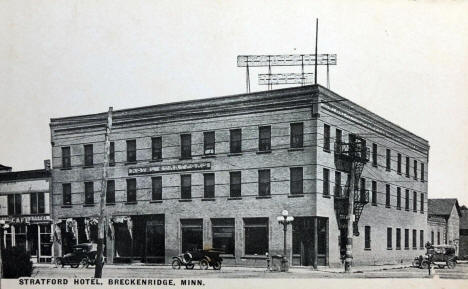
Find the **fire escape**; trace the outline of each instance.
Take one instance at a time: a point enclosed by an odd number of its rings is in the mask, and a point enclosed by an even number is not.
[[[348,173],[348,179],[345,186],[335,185],[334,192],[334,206],[339,228],[342,236],[347,236],[347,223],[349,202],[350,190],[350,175],[353,170],[354,174],[354,200],[353,213],[354,217],[353,228],[353,233],[355,236],[359,236],[358,223],[364,207],[369,201],[369,193],[360,183],[362,171],[369,158],[369,150],[364,139],[355,135],[350,135],[350,139],[349,143],[339,142],[335,142],[335,149],[334,153],[335,157],[335,164],[338,170],[343,171]]]

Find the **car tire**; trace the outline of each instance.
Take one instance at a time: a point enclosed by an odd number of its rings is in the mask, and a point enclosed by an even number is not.
[[[80,261],[79,266],[82,268],[87,268],[89,266],[89,262],[87,258],[84,258]]]
[[[216,261],[213,265],[213,269],[216,270],[220,270],[221,268],[221,263],[220,261]]]
[[[172,269],[180,269],[181,265],[181,262],[177,259],[176,259],[172,261]]]
[[[195,264],[191,263],[187,263],[189,264],[186,264],[186,269],[192,270],[194,268]]]
[[[452,269],[454,269],[456,265],[455,261],[451,260],[447,261],[447,268]]]
[[[203,270],[207,270],[209,266],[209,264],[207,260],[206,259],[202,259],[200,262],[200,268]]]
[[[79,263],[77,264],[70,264],[70,267],[73,268],[78,268],[80,264]]]
[[[57,259],[56,257],[55,263],[57,267],[61,266],[63,268],[64,266],[62,260],[62,258],[58,257]]]
[[[429,267],[429,263],[427,261],[423,261],[420,266],[421,269],[428,269]]]

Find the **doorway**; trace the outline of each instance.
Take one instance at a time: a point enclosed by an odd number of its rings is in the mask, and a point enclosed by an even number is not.
[[[328,219],[319,217],[295,217],[292,228],[293,230],[293,264],[303,266],[308,266],[327,265],[328,245]]]

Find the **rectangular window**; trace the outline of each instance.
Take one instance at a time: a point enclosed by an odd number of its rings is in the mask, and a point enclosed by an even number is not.
[[[391,204],[390,203],[390,196],[391,198],[390,191],[390,185],[388,184],[386,184],[386,207],[389,208],[390,208]]]
[[[405,191],[405,210],[408,211],[409,211],[409,198],[410,198],[409,194],[409,190],[407,188]]]
[[[31,193],[30,196],[30,208],[31,214],[41,214],[45,213],[45,205],[44,192],[38,192],[36,193]]]
[[[215,177],[214,173],[207,173],[205,174],[204,175],[204,198],[214,198],[215,196]]]
[[[405,229],[405,233],[404,240],[405,249],[409,249],[409,229]]]
[[[400,210],[401,210],[401,188],[399,187],[397,187],[397,209]]]
[[[86,182],[84,183],[85,187],[85,204],[90,205],[90,204],[94,204],[94,193],[93,182]]]
[[[440,245],[440,233],[438,230],[437,235],[437,245]]]
[[[389,171],[391,170],[391,153],[390,149],[386,149],[386,170]]]
[[[109,180],[107,181],[106,196],[106,203],[109,204],[114,204],[115,202],[115,181],[113,180]]]
[[[417,160],[414,160],[413,163],[414,179],[417,180],[418,177],[417,172]]]
[[[361,202],[365,203],[366,201],[366,182],[365,178],[361,178],[360,183],[360,197],[359,195]]]
[[[387,249],[392,249],[392,228],[387,228]]]
[[[417,230],[413,229],[412,232],[412,245],[413,249],[417,249]]]
[[[377,200],[377,183],[376,181],[372,181],[372,204],[373,206],[377,206],[378,201]]]
[[[259,170],[258,173],[259,179],[258,177],[259,196],[269,196],[270,194],[270,170]]]
[[[329,169],[323,168],[323,196],[329,196],[330,192],[329,191]]]
[[[84,165],[87,166],[93,166],[93,145],[91,144],[86,144],[88,145],[84,145]]]
[[[406,157],[406,166],[405,173],[406,177],[409,177],[410,165],[410,158],[408,157]]]
[[[230,153],[241,153],[242,151],[242,130],[240,129],[233,129],[231,130],[230,131]]]
[[[417,192],[415,191],[413,191],[413,211],[416,212],[417,212]]]
[[[153,201],[162,200],[162,177],[160,176],[156,177],[152,177],[152,199]]]
[[[248,255],[253,255],[264,256],[269,250],[268,242],[269,238],[268,222],[268,218],[244,218],[245,254]]]
[[[402,157],[400,153],[398,153],[397,158],[397,173],[400,174],[401,174],[401,165]]]
[[[181,225],[182,252],[186,252],[189,250],[203,250],[203,219],[180,219]]]
[[[128,140],[126,141],[127,147],[127,161],[128,163],[132,163],[136,162],[136,140]]]
[[[290,134],[291,132],[290,139],[290,147],[293,148],[302,148],[303,146],[303,123],[291,123],[290,126]]]
[[[237,197],[241,197],[241,172],[239,171],[237,172],[230,172],[230,197],[234,197],[233,198]]]
[[[334,195],[337,196],[341,196],[341,183],[342,185],[341,176],[341,172],[337,171],[335,171],[335,182]]]
[[[330,126],[326,124],[324,124],[324,143],[323,150],[327,152],[331,151],[330,150]]]
[[[223,219],[211,219],[213,236],[213,248],[219,249],[225,253],[223,254],[227,254],[234,255],[235,253],[235,218],[229,218]]]
[[[400,228],[396,228],[396,248],[397,250],[401,249],[401,230]]]
[[[62,184],[62,191],[63,205],[67,206],[72,204],[71,201],[71,184],[69,183],[65,184]]]
[[[62,168],[66,169],[71,168],[71,158],[70,147],[62,147]]]
[[[136,179],[132,178],[134,179],[128,179],[126,180],[127,184],[127,203],[135,203],[137,202],[136,195]]]
[[[423,249],[424,247],[424,230],[420,230],[420,243],[419,241],[420,245],[420,249]]]
[[[271,126],[261,126],[263,127],[259,127],[259,151],[270,151],[271,149]]]
[[[373,142],[372,149],[372,164],[375,168],[376,167],[378,166],[377,156],[378,158],[378,145],[374,143]]]
[[[191,199],[191,175],[181,175],[181,199]]]
[[[290,168],[290,194],[303,194],[303,169],[302,167],[299,167],[295,168]]]
[[[21,208],[22,210],[21,194],[9,194],[8,197],[8,215],[19,215],[22,213]]]
[[[182,134],[181,137],[181,158],[183,159],[187,159],[191,158],[191,134]]]
[[[341,144],[342,142],[342,131],[340,129],[336,129],[335,141],[337,144]]]
[[[109,164],[110,166],[114,166],[115,164],[115,144],[114,142],[110,142],[109,153]]]
[[[162,138],[160,137],[153,137],[152,140],[152,160],[161,160],[162,158]]]
[[[369,226],[365,226],[365,247],[363,248],[370,250],[371,248],[371,227]]]
[[[424,163],[419,164],[421,165],[421,176],[420,178],[422,183],[423,182],[425,181],[425,170]]]
[[[431,231],[431,244],[434,245],[435,244],[434,241],[434,231]]]
[[[420,193],[420,212],[423,213],[424,213],[424,201],[425,203],[424,197],[424,193]]]
[[[204,132],[204,154],[207,155],[214,155],[215,153],[215,133],[214,131],[210,131],[208,132]]]

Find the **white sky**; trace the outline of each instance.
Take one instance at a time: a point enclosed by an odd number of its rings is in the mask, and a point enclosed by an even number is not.
[[[250,1],[42,1],[0,0],[0,163],[18,170],[43,168],[43,160],[51,158],[49,118],[101,112],[112,106],[116,109],[233,94],[245,92],[245,70],[236,67],[236,55],[244,54],[314,53],[315,18],[319,17],[319,53],[337,53],[338,65],[331,68],[331,89],[349,99],[428,140],[431,146],[429,168],[429,197],[457,197],[462,204],[467,204],[468,133],[468,60],[468,1]],[[252,91],[266,88],[257,86],[257,74],[265,69],[251,69]],[[324,69],[319,69],[319,83],[325,85]]]

